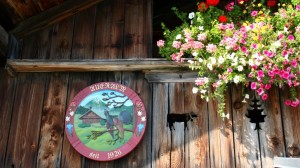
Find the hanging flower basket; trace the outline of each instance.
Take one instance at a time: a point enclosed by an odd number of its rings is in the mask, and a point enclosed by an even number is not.
[[[223,9],[217,8],[219,0],[208,0],[204,2],[197,3],[198,10],[188,14],[180,12],[175,8],[173,8],[176,15],[182,20],[182,24],[177,27],[173,30],[169,30],[163,23],[164,39],[157,41],[157,45],[162,56],[180,63],[186,58],[192,58],[190,61],[190,68],[199,72],[199,76],[195,82],[194,93],[200,93],[202,98],[206,99],[213,98],[218,100],[220,105],[218,111],[221,116],[225,116],[224,112],[225,104],[225,98],[224,94],[227,88],[228,83],[242,84],[247,87],[249,86],[253,90],[264,100],[268,100],[268,91],[273,86],[280,86],[287,85],[290,90],[290,98],[285,101],[286,105],[295,107],[299,105],[299,101],[295,89],[300,83],[299,77],[300,73],[300,0],[270,0],[257,2],[257,1],[240,0],[228,3]],[[249,97],[247,93],[243,93],[246,98]],[[209,91],[212,85],[214,91]]]

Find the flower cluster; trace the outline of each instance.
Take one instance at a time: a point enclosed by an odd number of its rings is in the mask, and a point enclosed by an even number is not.
[[[228,83],[243,84],[250,87],[263,100],[268,100],[268,91],[273,85],[281,87],[286,84],[290,89],[291,93],[289,99],[285,101],[286,105],[295,107],[299,105],[299,101],[295,89],[300,83],[300,11],[300,0],[283,0],[279,1],[275,0],[259,1],[238,0],[236,5],[234,1],[229,3],[223,9],[217,8],[219,0],[205,0],[207,1],[198,3],[198,11],[187,14],[181,13],[174,7],[174,10],[178,17],[184,22],[173,30],[169,30],[163,23],[164,34],[165,40],[159,40],[157,43],[161,55],[166,57],[174,61],[181,62],[185,60],[184,58],[189,58],[190,68],[199,72],[199,78],[196,79],[195,84],[194,93],[200,93],[202,98],[209,100],[209,98],[215,98],[220,101],[219,112],[221,116],[224,116],[225,101],[224,94]],[[246,98],[250,97],[244,93]],[[209,89],[212,85],[213,89]]]

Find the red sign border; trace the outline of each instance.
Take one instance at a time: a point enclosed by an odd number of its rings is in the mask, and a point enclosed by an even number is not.
[[[65,127],[65,131],[67,135],[69,141],[75,150],[82,155],[90,159],[98,161],[112,161],[123,157],[131,152],[139,143],[144,135],[146,128],[146,110],[144,105],[142,101],[138,95],[134,91],[128,87],[119,83],[113,82],[101,82],[89,86],[79,92],[72,100],[68,107],[66,112]],[[93,150],[84,145],[80,140],[76,134],[74,127],[74,117],[76,110],[78,106],[84,98],[91,94],[101,90],[113,90],[121,92],[129,98],[134,104],[134,113],[135,119],[133,136],[128,141],[128,142],[119,148],[109,151],[99,151]],[[143,123],[143,129],[138,136],[138,123]]]

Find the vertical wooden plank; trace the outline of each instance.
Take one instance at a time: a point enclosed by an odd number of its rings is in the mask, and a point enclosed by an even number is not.
[[[113,0],[109,1],[105,1],[101,3],[97,6],[96,26],[95,35],[95,40],[94,59],[103,59],[107,58],[111,59],[116,58],[122,58],[123,50],[123,43],[124,35],[123,37],[124,29],[124,20],[125,0]]]
[[[45,100],[42,118],[42,123],[40,135],[40,141],[38,157],[37,162],[37,167],[60,167],[62,144],[63,137],[64,131],[64,117],[66,106],[67,87],[68,81],[68,74],[64,73],[57,73],[50,76],[49,84],[48,89],[45,96]]]
[[[72,59],[89,59],[93,58],[94,37],[95,20],[96,12],[96,7],[92,7],[88,9],[84,11],[83,11],[75,16],[74,33],[72,51]]]
[[[74,17],[71,17],[67,19],[62,21],[59,23],[53,26],[52,40],[51,45],[50,55],[50,59],[69,59],[71,56],[72,39],[73,33],[73,27]]]
[[[210,167],[209,148],[209,139],[208,132],[209,134],[208,125],[208,114],[207,103],[205,100],[201,99],[199,94],[193,94],[192,89],[194,84],[190,83],[184,83],[185,87],[184,102],[184,112],[189,113],[194,112],[197,116],[197,118],[194,118],[193,121],[188,122],[187,129],[186,128],[185,135],[185,167],[189,168]]]
[[[282,110],[283,120],[284,136],[286,144],[285,143],[286,153],[286,157],[299,157],[300,153],[300,129],[296,129],[300,127],[300,106],[296,107],[287,106],[286,107],[285,102],[289,97],[289,92],[288,87],[283,87],[280,91],[281,98],[280,96],[280,98]],[[298,95],[297,99],[300,99],[299,97],[300,93],[300,89],[298,87],[296,90]]]
[[[64,120],[66,105],[66,101],[68,86],[68,73],[54,73],[50,74],[50,78],[47,91],[45,96],[45,100],[42,118],[42,123],[41,128],[39,150],[37,161],[37,167],[60,167],[61,161],[61,157],[62,145],[64,130]],[[50,54],[50,59],[70,58],[72,39],[73,21],[73,17],[54,26],[53,31]]]
[[[209,128],[210,150],[210,155],[211,167],[235,167],[234,146],[233,138],[232,123],[232,118],[231,115],[229,119],[225,118],[221,118],[219,113],[217,112],[218,108],[218,102],[215,100],[211,100],[208,102],[209,122]],[[226,102],[225,113],[226,114],[230,113],[231,107],[230,90],[229,92],[229,88],[226,92],[226,96],[225,98]]]
[[[88,73],[70,73],[69,79],[67,105],[69,105],[72,100],[81,90],[90,85],[90,79],[91,81],[90,74]],[[82,156],[73,148],[65,134],[64,135],[63,141],[62,160],[61,167],[73,168],[77,168],[82,166]]]
[[[167,125],[168,103],[168,84],[166,83],[156,83],[154,84],[153,85],[153,111],[152,132],[152,167],[155,168],[165,168],[170,167],[170,159],[171,143],[170,130]]]
[[[129,87],[137,93],[143,102],[146,110],[147,110],[147,114],[146,118],[147,122],[146,129],[144,136],[140,142],[133,151],[131,151],[128,155],[114,163],[115,167],[125,167],[123,168],[129,167],[133,168],[146,167],[151,167],[151,155],[149,155],[151,152],[151,120],[152,118],[151,113],[152,97],[151,86],[144,77],[144,74],[141,72],[137,72],[133,73],[123,73],[122,78],[122,83],[127,86]]]
[[[96,7],[92,7],[84,11],[83,11],[75,16],[74,32],[71,59],[92,59],[93,57],[94,36],[94,32],[96,11]],[[67,167],[74,168],[83,166],[93,161],[85,158],[80,155],[71,145],[68,140],[64,133],[63,147],[62,156],[62,162],[61,167]],[[91,84],[91,73],[70,73],[69,80],[69,91],[67,104],[69,104],[76,94],[83,89]]]
[[[123,58],[139,58],[152,57],[151,52],[152,34],[151,29],[152,31],[151,9],[152,5],[152,1],[144,0],[127,0],[126,2],[125,19],[124,42],[124,54]]]
[[[36,167],[36,159],[38,152],[38,147],[39,133],[44,96],[45,76],[44,74],[25,74],[19,74],[15,100],[14,103],[12,118],[12,125],[10,129],[6,161],[4,167]]]
[[[258,134],[256,130],[255,131],[253,126],[252,128],[248,118],[245,116],[248,112],[247,111],[249,100],[248,103],[242,104],[242,101],[244,98],[241,92],[242,86],[238,86],[234,85],[232,87],[231,85],[232,91],[232,106],[233,104],[232,110],[233,114],[232,117],[233,121],[234,133],[235,153],[236,167],[249,167],[254,168],[261,167],[260,153],[259,149],[259,145]],[[250,95],[250,99],[252,98]]]
[[[174,123],[173,124],[173,128],[171,128],[171,167],[174,168],[180,168],[184,167],[184,162],[185,158],[184,149],[185,144],[184,143],[185,127],[184,122],[176,122]],[[184,114],[184,105],[185,107],[184,100],[184,88],[183,83],[169,83],[169,106],[170,112],[169,110],[169,115],[176,114]],[[170,120],[169,123],[170,125]]]
[[[285,152],[284,141],[283,137],[282,118],[280,108],[280,103],[278,89],[277,87],[274,87],[269,90],[268,94],[268,98],[266,101],[262,101],[264,112],[267,116],[265,118],[265,122],[260,124],[262,129],[259,132],[260,143],[262,164],[264,168],[264,166],[272,166],[273,164],[273,158],[277,156],[278,157],[280,157],[285,156]]]
[[[16,78],[11,78],[6,74],[5,70],[1,69],[0,72],[0,88],[1,92],[0,97],[0,105],[1,103],[0,110],[0,152],[1,150],[0,154],[0,167],[4,167],[5,162],[6,150],[9,137],[9,133],[11,122],[13,104],[15,93]]]
[[[35,33],[30,36],[26,37],[23,41],[22,54],[22,59],[44,59],[49,58],[50,51],[51,45],[52,27],[50,27],[48,28],[43,30]]]

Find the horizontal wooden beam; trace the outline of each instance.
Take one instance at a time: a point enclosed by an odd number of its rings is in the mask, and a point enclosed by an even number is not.
[[[175,70],[171,71],[170,70],[164,71],[154,70],[149,71],[145,72],[145,78],[146,78],[148,82],[153,83],[153,82],[157,83],[168,82],[175,82],[173,83],[180,82],[195,82],[195,81],[198,76],[198,72],[194,71],[179,71]]]
[[[100,2],[104,0],[68,0],[70,1],[66,1],[62,4],[56,6],[38,14],[29,18],[18,24],[16,28],[15,28],[10,32],[13,34],[18,38],[21,38],[32,33],[45,28],[66,18],[71,16]]]
[[[183,63],[179,63],[172,61],[168,61],[164,59],[154,59],[151,58],[147,59],[114,59],[94,60],[90,59],[84,60],[50,60],[28,59],[8,59],[6,67],[8,71],[15,72],[81,72],[104,71],[139,71],[160,70],[171,70],[175,71],[184,70],[189,70],[188,68],[189,64],[185,62]]]

